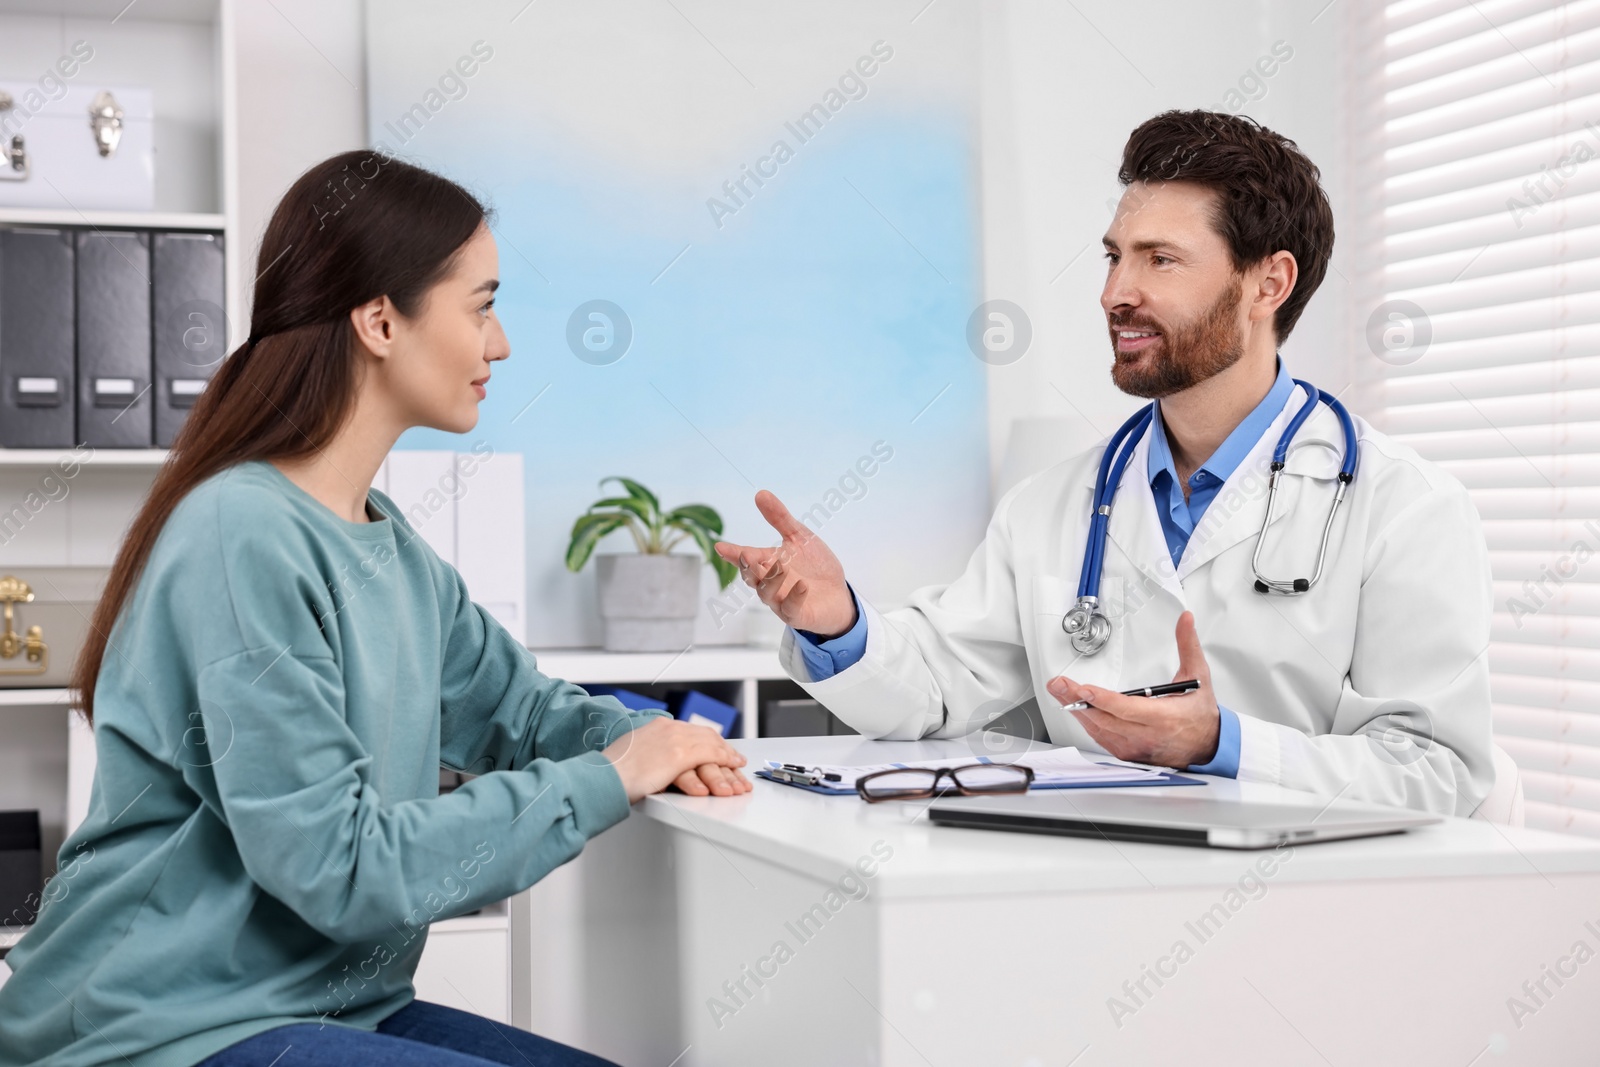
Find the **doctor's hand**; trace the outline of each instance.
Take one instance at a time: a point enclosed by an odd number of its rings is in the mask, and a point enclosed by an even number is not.
[[[714,729],[662,717],[656,718],[622,736],[601,752],[614,766],[631,803],[675,784],[685,794],[701,796],[711,794],[723,796],[749,792],[753,785],[736,769],[746,764],[746,757],[730,746]]]
[[[721,558],[737,565],[745,582],[757,591],[759,598],[788,626],[830,638],[842,635],[856,623],[855,605],[838,559],[819,537],[793,516],[773,493],[762,489],[754,499],[763,516],[783,539],[777,548],[756,548],[718,541],[714,546]]]
[[[1046,687],[1062,705],[1082,701],[1091,705],[1088,709],[1072,712],[1092,738],[1118,759],[1179,768],[1210,762],[1215,756],[1219,740],[1220,713],[1213,692],[1209,671],[1196,631],[1193,614],[1185,611],[1177,621],[1176,636],[1180,660],[1173,682],[1192,678],[1201,682],[1199,690],[1178,696],[1160,698],[1132,697],[1096,686],[1082,685],[1063,675],[1051,680]]]

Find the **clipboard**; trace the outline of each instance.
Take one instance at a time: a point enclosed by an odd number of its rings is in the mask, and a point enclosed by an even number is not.
[[[1029,792],[1060,789],[1110,789],[1151,786],[1182,785],[1202,786],[1208,784],[1203,780],[1172,772],[1160,772],[1153,778],[1116,782],[1089,782],[1037,784],[1030,787]],[[808,784],[784,780],[775,777],[764,767],[753,772],[755,776],[782,785],[830,796],[857,796],[856,788],[817,784]],[[940,795],[962,795],[951,789],[946,789]],[[1117,764],[1101,763],[1100,766],[1117,766]]]

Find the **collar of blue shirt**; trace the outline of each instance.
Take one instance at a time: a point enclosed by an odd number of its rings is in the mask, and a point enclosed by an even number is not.
[[[1189,478],[1189,497],[1185,500],[1157,403],[1157,417],[1153,420],[1148,451],[1148,477],[1173,562],[1176,566],[1191,535],[1218,491],[1287,404],[1294,388],[1293,380],[1279,358],[1275,383],[1262,400],[1229,435],[1213,454]]]

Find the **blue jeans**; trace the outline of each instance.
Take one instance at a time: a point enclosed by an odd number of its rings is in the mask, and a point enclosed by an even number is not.
[[[471,1013],[415,1000],[380,1023],[375,1033],[312,1023],[286,1025],[265,1031],[217,1052],[196,1067],[485,1067],[494,1064],[522,1067],[617,1067],[612,1062]]]

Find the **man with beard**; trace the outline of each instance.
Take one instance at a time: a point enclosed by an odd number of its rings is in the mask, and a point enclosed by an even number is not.
[[[1112,379],[1123,392],[1154,400],[1147,429],[1133,434],[1109,512],[1093,505],[1104,445],[1025,480],[999,502],[983,542],[959,579],[917,591],[906,608],[881,614],[852,591],[836,556],[768,491],[756,503],[784,541],[776,548],[717,545],[788,627],[779,655],[791,677],[862,735],[895,739],[963,736],[1033,696],[1053,741],[1137,761],[1447,814],[1472,814],[1494,785],[1487,650],[1492,598],[1486,546],[1476,511],[1460,482],[1355,418],[1355,474],[1348,477],[1348,438],[1338,414],[1288,375],[1276,353],[1324,276],[1335,234],[1317,168],[1290,141],[1242,117],[1198,111],[1162,113],[1132,132],[1118,174],[1126,189],[1104,240],[1108,270],[1101,299],[1113,349]],[[1084,564],[1094,512],[1105,513],[1102,570],[1092,605],[1103,642],[1084,641]],[[1289,440],[1269,521],[1268,469],[1280,440],[1304,407],[1309,413]],[[1198,680],[1195,691],[1165,699],[1121,694],[1168,680]]]

